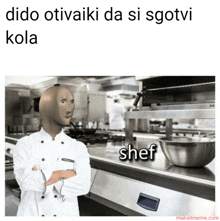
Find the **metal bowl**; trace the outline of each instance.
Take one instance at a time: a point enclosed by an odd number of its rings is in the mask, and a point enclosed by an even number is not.
[[[212,161],[214,159],[215,155],[215,139],[211,138],[197,137],[173,137],[169,138],[160,138],[159,141],[162,150],[166,158],[173,164],[178,166],[187,167],[202,167],[206,165]]]

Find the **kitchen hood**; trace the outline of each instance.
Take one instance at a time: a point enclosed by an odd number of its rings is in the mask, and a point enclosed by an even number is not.
[[[107,95],[111,95],[112,92],[116,92],[121,95],[129,95],[131,96],[136,95],[139,89],[139,83],[136,81],[134,76],[110,76],[112,77],[108,77],[101,79],[94,80],[89,82],[89,84],[99,84],[101,85],[99,89],[99,91],[107,92]]]

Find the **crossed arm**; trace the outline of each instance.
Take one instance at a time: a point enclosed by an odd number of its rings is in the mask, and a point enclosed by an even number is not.
[[[69,170],[53,170],[52,164],[48,168],[43,170],[36,167],[37,162],[36,159],[31,155],[33,155],[31,147],[32,143],[29,137],[24,137],[18,141],[13,157],[14,157],[14,171],[16,179],[22,191],[28,191],[45,192],[47,186],[53,184],[58,192],[60,192],[65,198],[87,194],[90,188],[91,182],[90,183],[91,175],[91,170],[89,162],[89,157],[87,149],[84,144],[79,143],[74,141],[72,145],[76,145],[77,149],[77,162],[75,166],[76,172]]]
[[[57,170],[59,171],[54,171],[49,179],[45,184],[47,186],[57,182],[62,179],[67,179],[76,175],[75,171],[69,170]],[[38,169],[35,167],[32,168],[33,171],[37,171]]]

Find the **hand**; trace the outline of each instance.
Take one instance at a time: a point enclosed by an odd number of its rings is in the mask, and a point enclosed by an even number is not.
[[[37,171],[37,168],[35,167],[32,168],[33,171]]]
[[[47,186],[52,184],[60,180],[61,178],[61,171],[54,171],[49,179],[45,184]]]
[[[75,171],[67,170],[60,170],[58,171],[54,171],[51,176],[50,179],[44,184],[47,186],[57,182],[62,179],[67,179],[71,177],[76,175]]]
[[[71,177],[76,175],[76,172],[72,170],[62,170],[61,174],[62,178],[60,179],[67,179]]]

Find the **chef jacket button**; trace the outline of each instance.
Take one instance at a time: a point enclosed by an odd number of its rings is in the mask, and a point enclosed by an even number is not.
[[[56,217],[56,215],[53,216]]]
[[[57,198],[57,195],[54,195],[54,198]]]
[[[63,140],[61,143],[62,144],[64,144]]]
[[[43,139],[41,142],[42,143],[44,143]]]
[[[44,217],[44,215],[41,216]]]
[[[44,197],[46,196],[41,196],[42,199],[46,198]]]
[[[42,157],[42,161],[45,161],[44,157],[43,159]]]

